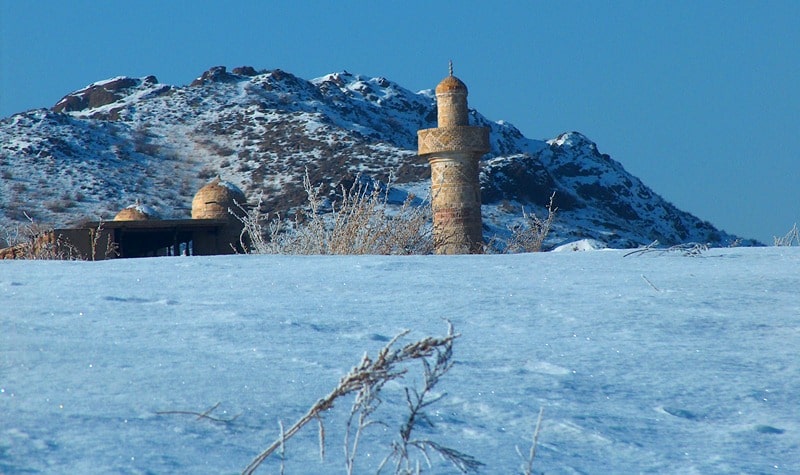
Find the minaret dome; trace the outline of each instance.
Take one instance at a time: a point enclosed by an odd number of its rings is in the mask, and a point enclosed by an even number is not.
[[[468,90],[465,84],[458,78],[454,76],[447,76],[438,84],[435,90],[436,94],[457,93],[466,95],[468,94]]]

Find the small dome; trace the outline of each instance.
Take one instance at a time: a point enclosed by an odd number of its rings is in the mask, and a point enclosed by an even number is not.
[[[467,94],[467,87],[461,80],[454,76],[450,75],[443,79],[436,87],[435,92],[437,94],[460,93]]]
[[[200,189],[193,198],[192,205],[192,219],[227,219],[231,218],[231,211],[238,215],[243,213],[241,208],[246,206],[246,198],[243,192],[237,187],[231,183],[223,181],[218,177]]]
[[[122,210],[114,217],[114,221],[142,221],[159,219],[157,212],[152,208],[138,202],[127,207]]]

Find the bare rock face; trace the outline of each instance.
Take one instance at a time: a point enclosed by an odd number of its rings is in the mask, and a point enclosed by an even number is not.
[[[519,154],[486,161],[481,172],[481,187],[482,201],[487,204],[505,201],[515,201],[532,203],[541,206],[548,206],[550,195],[559,188],[554,178],[548,169],[543,166],[540,161],[530,154]],[[570,195],[558,193],[558,199],[555,203],[559,209],[574,209],[577,205],[576,200]]]
[[[133,101],[167,94],[172,90],[172,86],[159,84],[157,78],[153,75],[142,78],[118,77],[113,79],[97,82],[65,96],[52,108],[52,112],[61,113],[88,111],[102,108],[102,111],[92,112],[91,117],[106,120],[119,120],[119,111]],[[110,105],[116,105],[113,107],[104,107]]]
[[[215,66],[204,72],[200,77],[195,79],[189,86],[196,87],[210,83],[221,82],[233,82],[237,80],[236,74],[228,73],[225,66]]]
[[[240,66],[242,67],[237,67],[232,70],[233,75],[245,76],[249,77],[256,76],[258,73],[253,67],[249,66]]]
[[[206,71],[192,82],[189,86],[196,87],[212,83],[231,82],[235,82],[244,78],[257,76],[260,73],[250,66],[242,66],[234,68],[231,72],[227,72],[227,68],[224,66],[215,66]]]
[[[71,112],[84,110],[98,107],[113,103],[128,95],[131,89],[144,85],[153,85],[158,83],[156,76],[149,76],[140,79],[125,77],[120,77],[104,82],[95,83],[85,88],[70,94],[61,99],[53,108],[53,112]]]

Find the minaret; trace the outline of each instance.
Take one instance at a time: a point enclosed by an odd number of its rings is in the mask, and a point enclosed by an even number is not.
[[[489,152],[489,128],[469,126],[467,99],[468,90],[464,83],[453,75],[452,62],[450,62],[450,74],[436,86],[438,128],[418,130],[418,155],[427,157],[431,168],[431,195],[433,215],[433,232],[435,252],[441,254],[481,253],[483,249],[480,189],[478,174],[478,164],[480,157]]]

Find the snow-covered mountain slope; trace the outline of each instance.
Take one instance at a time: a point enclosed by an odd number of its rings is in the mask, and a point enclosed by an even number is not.
[[[41,223],[64,226],[88,219],[108,219],[137,199],[156,208],[164,218],[188,218],[192,195],[207,181],[217,175],[242,187],[252,205],[261,200],[263,211],[285,213],[306,201],[301,179],[306,169],[314,183],[325,185],[330,192],[360,173],[385,181],[393,173],[398,190],[426,190],[429,177],[428,165],[416,155],[416,130],[436,126],[435,98],[431,90],[414,93],[384,78],[370,78],[341,71],[308,81],[281,70],[259,72],[250,67],[234,68],[214,67],[186,86],[161,85],[155,77],[135,78],[120,77],[98,82],[67,95],[50,110],[38,109],[0,120],[0,226],[27,219],[26,215]],[[737,238],[671,205],[624,170],[623,166],[597,151],[595,144],[579,133],[567,133],[547,142],[528,139],[509,123],[491,121],[472,109],[471,122],[491,128],[491,152],[484,157],[482,181],[486,235],[507,233],[509,225],[522,216],[522,207],[541,216],[552,192],[560,212],[549,245],[577,238],[593,238],[615,247],[626,247],[658,240],[665,244],[695,241],[727,246]]]

